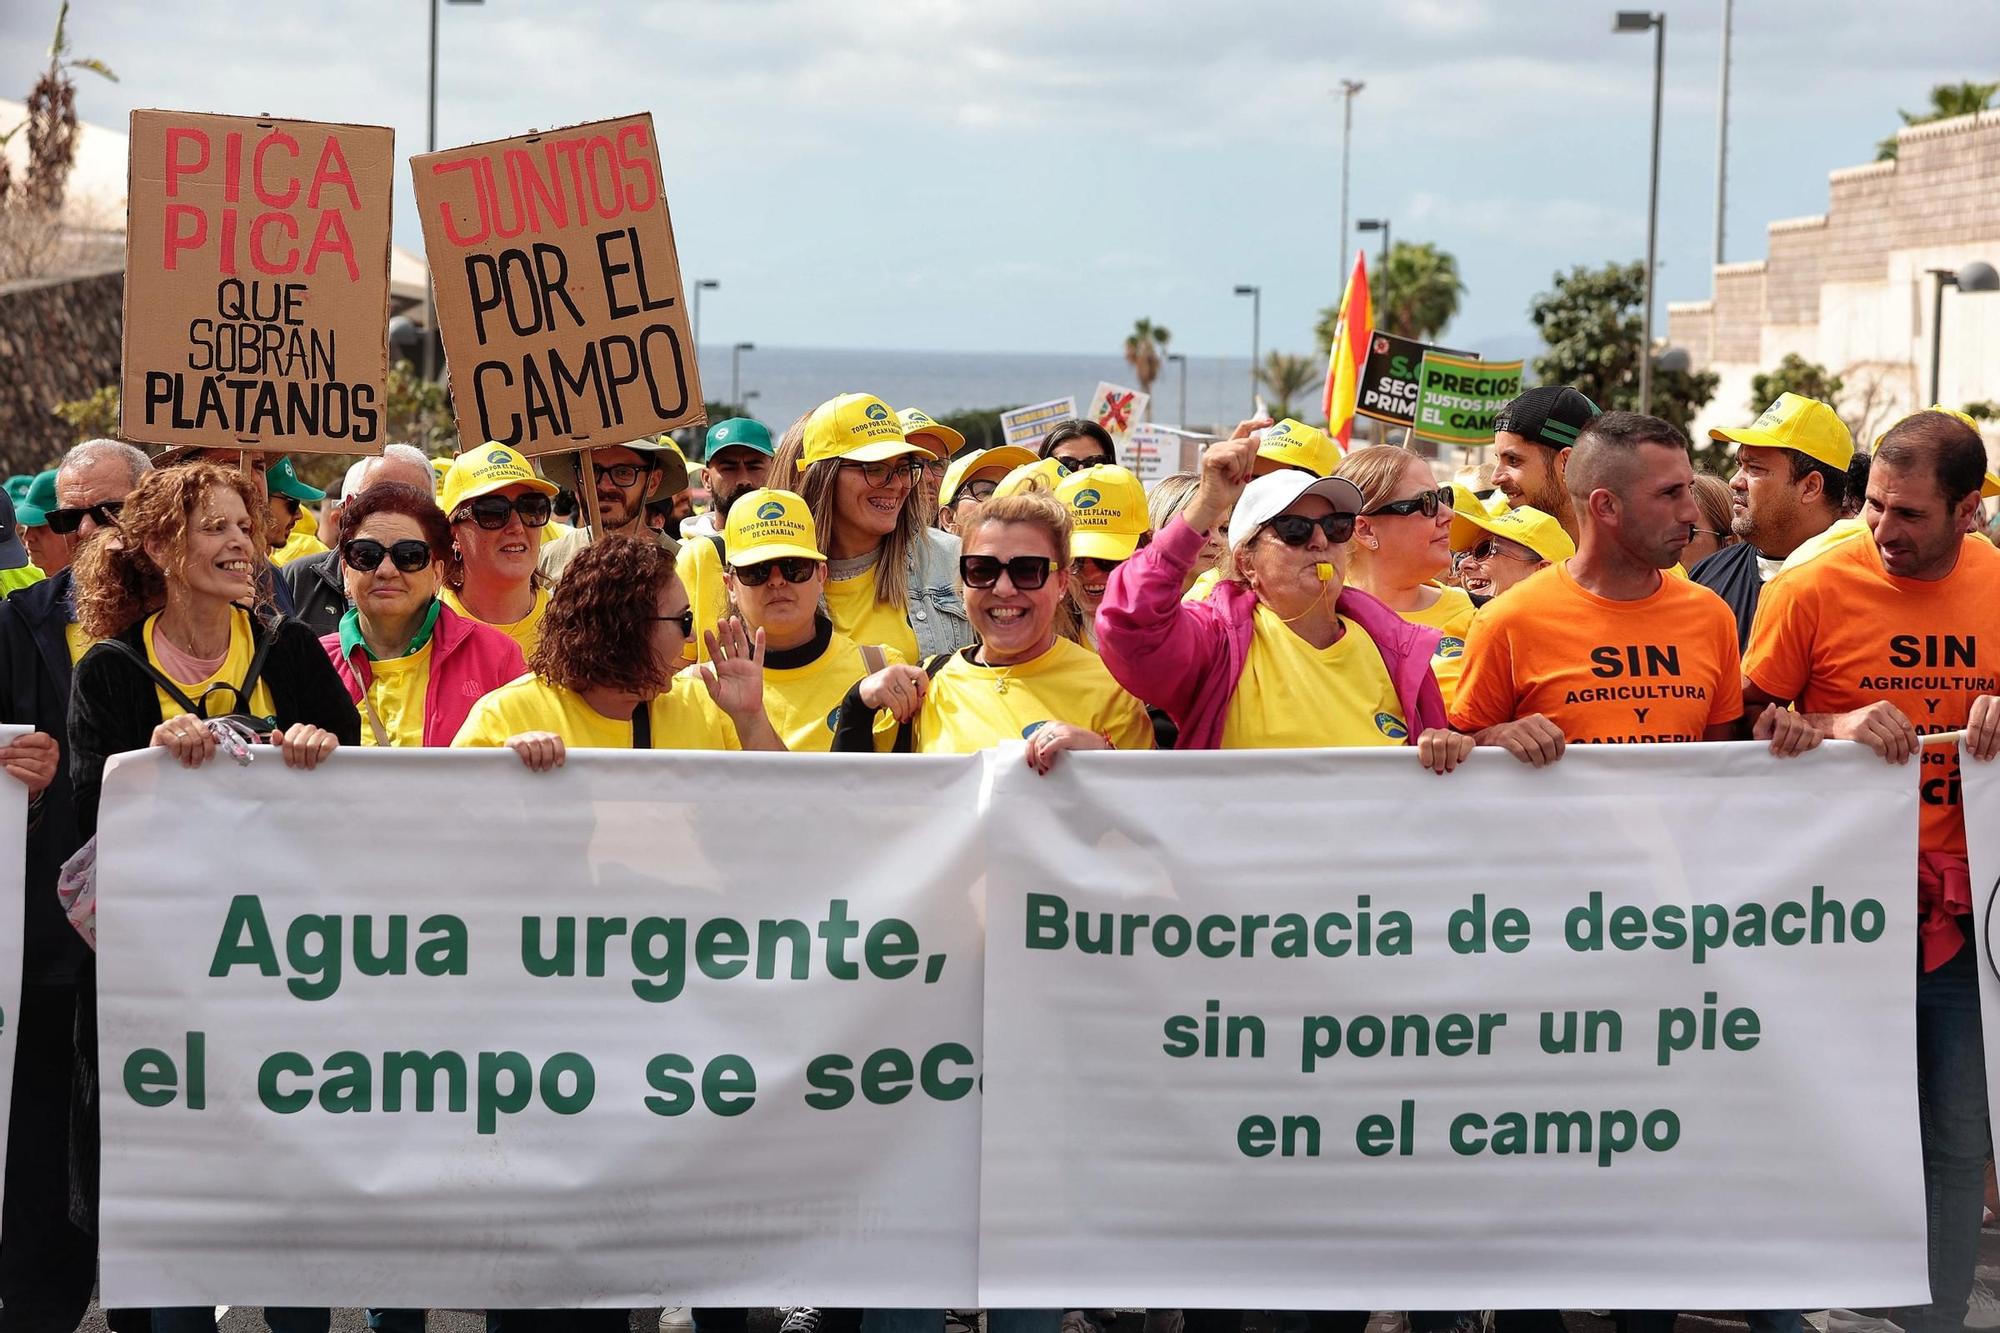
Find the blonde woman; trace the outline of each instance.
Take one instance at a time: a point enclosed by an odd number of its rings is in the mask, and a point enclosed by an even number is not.
[[[1437,582],[1451,568],[1452,489],[1436,480],[1426,459],[1401,446],[1376,446],[1354,451],[1343,460],[1334,474],[1353,483],[1362,495],[1362,508],[1355,524],[1348,583],[1374,596],[1407,621],[1437,629],[1446,641],[1441,648],[1447,653],[1461,647],[1475,607],[1464,591]]]

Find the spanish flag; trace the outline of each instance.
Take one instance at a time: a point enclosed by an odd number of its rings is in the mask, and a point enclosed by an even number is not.
[[[1343,453],[1349,448],[1355,407],[1373,325],[1365,252],[1357,251],[1353,268],[1341,301],[1325,382],[1322,407],[1327,419],[1327,434],[1337,441]]]

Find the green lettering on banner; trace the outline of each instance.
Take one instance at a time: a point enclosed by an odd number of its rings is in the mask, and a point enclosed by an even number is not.
[[[1493,443],[1494,423],[1501,409],[1521,392],[1523,361],[1485,362],[1428,349],[1418,372],[1418,393],[1414,413],[1414,434],[1440,444],[1474,447]]]

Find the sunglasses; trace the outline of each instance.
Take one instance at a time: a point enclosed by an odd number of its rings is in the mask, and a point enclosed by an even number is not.
[[[1097,455],[1088,457],[1071,459],[1056,456],[1056,460],[1066,473],[1074,473],[1090,467],[1114,465],[1116,459],[1105,455]]]
[[[124,502],[113,500],[87,506],[58,508],[47,511],[45,515],[47,525],[52,532],[58,535],[69,535],[77,532],[83,519],[87,514],[100,526],[115,526]]]
[[[900,477],[914,487],[922,471],[923,466],[920,460],[912,458],[895,460],[868,462],[842,462],[841,467],[860,471],[868,487],[879,489],[887,487]]]
[[[657,621],[675,624],[684,638],[692,636],[694,624],[694,612],[691,606],[679,613],[653,617]]]
[[[1046,557],[1022,556],[1003,561],[996,557],[981,555],[961,555],[959,563],[960,575],[965,587],[980,589],[995,588],[1003,571],[1017,590],[1030,591],[1042,588],[1056,565],[1055,561]]]
[[[1482,562],[1501,556],[1523,561],[1540,561],[1540,556],[1517,545],[1495,537],[1485,537],[1463,554],[1463,559]]]
[[[386,545],[376,540],[355,538],[344,542],[341,547],[341,560],[350,568],[363,573],[373,572],[380,566],[385,556],[391,560],[395,568],[404,573],[415,573],[429,567],[433,560],[432,549],[427,542],[419,539],[405,539]]]
[[[483,496],[469,502],[461,508],[455,522],[462,522],[468,517],[484,530],[497,531],[506,528],[510,515],[518,515],[525,527],[538,528],[546,525],[552,516],[553,506],[550,497],[531,491],[511,499],[497,495]]]
[[[597,479],[601,481],[607,479],[615,486],[621,488],[629,488],[653,470],[650,465],[640,464],[620,464],[605,466],[593,464],[593,470]]]
[[[1315,519],[1300,515],[1283,514],[1268,521],[1267,528],[1285,544],[1292,547],[1305,547],[1308,543],[1315,528],[1322,532],[1331,545],[1344,544],[1352,538],[1355,526],[1356,514],[1335,512]]]
[[[1123,560],[1109,560],[1091,557],[1075,557],[1070,565],[1071,573],[1080,577],[1093,573],[1100,573],[1108,575],[1122,564]]]
[[[1435,517],[1441,508],[1450,509],[1454,498],[1452,490],[1447,486],[1407,499],[1383,504],[1372,510],[1365,511],[1367,516],[1386,514],[1405,516],[1421,513],[1426,517]]]
[[[733,567],[732,571],[739,584],[755,587],[764,585],[775,571],[782,574],[783,580],[791,585],[803,585],[812,579],[818,567],[818,562],[802,557],[780,557],[746,565]]]

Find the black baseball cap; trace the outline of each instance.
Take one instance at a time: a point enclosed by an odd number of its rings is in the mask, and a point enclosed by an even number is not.
[[[19,534],[19,527],[13,501],[4,491],[0,491],[0,570],[21,569],[30,563],[29,555]]]
[[[1601,411],[1588,397],[1575,388],[1566,386],[1539,386],[1525,391],[1505,406],[1495,420],[1495,431],[1516,434],[1532,442],[1556,449],[1573,447],[1581,430]]]

